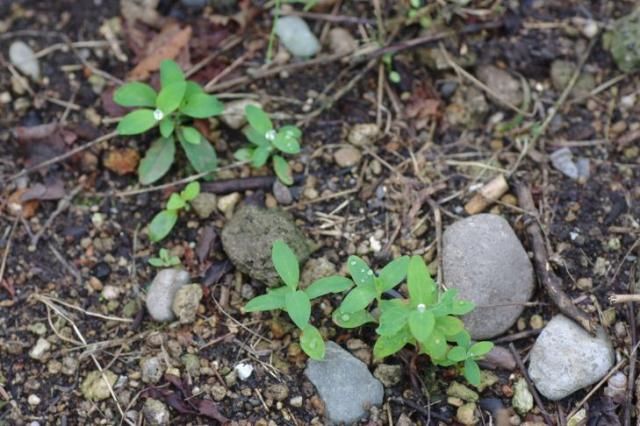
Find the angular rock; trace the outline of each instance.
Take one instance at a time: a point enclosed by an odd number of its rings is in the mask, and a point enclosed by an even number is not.
[[[358,46],[358,42],[356,41],[348,30],[338,27],[334,27],[329,32],[329,45],[332,52],[338,54],[348,54],[356,50]]]
[[[473,129],[481,126],[484,122],[485,118],[489,111],[489,106],[483,93],[474,87],[470,86],[460,86],[453,95],[451,103],[446,107],[445,112],[446,118],[450,125],[455,126],[461,126],[469,129]]]
[[[155,321],[164,322],[174,320],[174,314],[172,310],[172,305],[175,295],[179,288],[189,283],[189,275],[186,271],[177,269],[162,269],[155,277],[148,290],[146,298],[146,304],[148,312]]]
[[[515,106],[519,106],[523,101],[523,93],[521,87],[520,81],[512,76],[507,72],[492,65],[482,65],[476,71],[476,77],[490,88],[497,96],[500,100]]]
[[[155,356],[153,357],[149,357],[142,359],[140,363],[141,373],[141,378],[144,383],[154,384],[159,382],[162,377],[164,373],[164,363],[159,357]]]
[[[215,210],[217,205],[217,197],[215,194],[204,192],[202,192],[190,203],[193,208],[195,212],[201,219],[205,219],[209,217]]]
[[[374,372],[374,376],[382,382],[384,386],[389,387],[395,386],[401,381],[402,377],[403,367],[400,365],[383,364],[379,364],[376,368]]]
[[[382,404],[384,392],[382,384],[372,376],[366,365],[333,342],[327,342],[325,359],[321,361],[309,360],[305,373],[306,377],[313,383],[325,405],[326,414],[329,422],[333,424],[345,423],[350,424],[356,422],[366,414],[370,406]]]
[[[550,400],[559,400],[582,388],[586,387],[600,380],[613,367],[615,360],[615,355],[609,338],[604,330],[598,330],[597,336],[593,337],[572,320],[562,315],[556,315],[547,325],[538,337],[530,353],[529,375],[540,393]]]
[[[520,378],[513,386],[513,390],[514,392],[512,400],[512,407],[522,416],[526,415],[529,411],[533,409],[534,404],[533,397],[529,390],[528,386],[524,378]]]
[[[626,15],[613,24],[609,39],[608,47],[616,63],[621,70],[625,72],[629,72],[640,69],[640,47],[637,42],[640,38],[640,8]]]
[[[311,251],[310,243],[286,212],[276,209],[265,209],[254,206],[248,205],[240,208],[222,230],[221,237],[224,251],[236,268],[256,280],[263,282],[269,286],[276,286],[279,282],[279,278],[272,264],[271,253],[273,242],[279,239],[284,240],[294,252],[301,264],[307,259]]]
[[[186,285],[178,289],[172,303],[172,310],[182,324],[187,324],[195,321],[196,316],[199,304],[203,296],[203,292],[201,286],[198,284],[189,284],[191,285]]]
[[[32,49],[25,43],[21,41],[14,41],[9,48],[9,57],[10,61],[19,71],[35,80],[38,80],[40,76],[40,70],[39,63]]]
[[[32,348],[29,352],[29,356],[34,359],[43,361],[47,359],[47,354],[51,347],[51,345],[49,341],[41,337],[40,337]]]
[[[303,58],[309,57],[315,55],[320,49],[320,44],[316,36],[312,33],[307,24],[303,19],[297,16],[287,16],[279,18],[275,27],[275,31],[282,43],[289,52],[295,56]]]
[[[170,413],[166,405],[162,402],[158,400],[152,398],[148,398],[145,402],[143,408],[143,414],[147,424],[154,426],[161,426],[170,424]]]
[[[86,400],[97,401],[106,399],[110,397],[109,387],[113,387],[116,381],[117,377],[113,372],[106,370],[102,372],[96,370],[89,373],[81,384],[81,391]],[[104,377],[106,377],[106,381],[105,383]]]
[[[380,134],[380,130],[378,126],[374,123],[361,123],[353,126],[349,133],[348,138],[349,143],[356,146],[365,146],[373,143]]]
[[[463,320],[473,339],[477,340],[491,338],[504,332],[512,326],[524,309],[523,304],[528,301],[532,294],[534,286],[533,268],[527,255],[516,235],[506,220],[499,216],[491,214],[480,214],[456,222],[445,231],[443,237],[443,274],[446,287],[458,289],[460,298],[474,302],[476,307],[472,312],[464,316]]]

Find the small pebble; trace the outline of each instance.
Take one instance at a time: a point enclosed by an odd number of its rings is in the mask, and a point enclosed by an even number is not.
[[[312,33],[307,24],[303,19],[297,16],[286,16],[279,19],[275,27],[275,31],[285,48],[295,56],[305,58],[313,56],[320,51],[320,44],[314,34]]]
[[[201,192],[195,199],[191,201],[191,206],[200,219],[204,219],[208,218],[215,210],[217,205],[217,196],[214,194],[205,192]]]
[[[353,147],[343,147],[334,153],[334,159],[336,163],[339,167],[352,167],[356,165],[361,161],[362,155],[359,150]]]
[[[348,30],[339,27],[335,27],[329,31],[329,45],[332,52],[338,54],[348,54],[356,50],[358,46],[358,42],[356,41]]]
[[[544,324],[544,320],[541,316],[536,314],[537,315],[533,315],[530,319],[530,325],[532,329],[539,329],[543,328]]]
[[[120,291],[118,287],[110,285],[105,285],[102,291],[102,297],[106,300],[114,300],[118,299],[120,295]]]
[[[217,206],[220,211],[225,215],[225,217],[229,218],[233,215],[233,211],[235,207],[240,200],[241,197],[239,193],[236,192],[223,196],[218,199]]]
[[[303,401],[303,400],[302,396],[297,396],[292,398],[291,398],[289,402],[292,407],[298,408],[302,407]]]
[[[288,187],[281,183],[280,180],[275,180],[272,190],[275,198],[280,205],[288,205],[292,203],[293,199],[291,192]]]
[[[199,303],[203,296],[203,292],[201,286],[198,284],[191,284],[180,287],[175,294],[172,304],[172,312],[178,317],[180,324],[187,324],[195,321]]]
[[[28,396],[28,401],[29,405],[34,406],[36,406],[40,404],[41,400],[37,395],[33,394],[32,394]]]
[[[189,282],[189,275],[186,271],[172,268],[160,270],[149,287],[146,298],[146,305],[151,317],[156,321],[163,322],[173,320],[174,314],[171,308],[175,295],[179,288],[185,285]]]
[[[21,41],[14,41],[9,48],[9,60],[19,71],[35,80],[38,80],[40,76],[40,68],[38,60],[35,55],[34,51],[25,43]]]
[[[373,143],[377,136],[379,135],[380,131],[378,127],[375,123],[366,123],[362,124],[357,124],[353,127],[349,133],[348,138],[349,143],[358,146],[364,146]]]
[[[234,367],[234,371],[239,379],[243,381],[249,378],[253,372],[254,368],[251,364],[245,363],[239,363]]]
[[[45,338],[40,337],[37,341],[33,348],[30,350],[29,355],[31,358],[42,361],[47,353],[51,349],[51,345],[48,340],[44,339]]]

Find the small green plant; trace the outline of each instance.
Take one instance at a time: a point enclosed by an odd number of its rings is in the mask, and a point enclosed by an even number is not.
[[[285,310],[292,322],[301,330],[300,345],[303,351],[310,357],[314,359],[324,359],[325,349],[324,341],[318,329],[309,323],[311,312],[311,300],[332,293],[339,293],[347,290],[353,286],[353,282],[347,278],[339,276],[332,276],[319,279],[303,290],[298,289],[299,279],[299,263],[295,254],[288,245],[281,240],[273,242],[272,251],[272,259],[274,266],[284,285],[278,288],[269,290],[266,294],[254,298],[245,305],[244,311],[249,312],[279,310]]]
[[[179,211],[189,207],[188,203],[197,197],[200,192],[200,186],[199,182],[195,181],[190,183],[179,193],[172,193],[167,203],[165,209],[155,215],[148,227],[148,231],[149,237],[152,242],[157,242],[165,238],[170,232],[175,225],[177,221]]]
[[[161,63],[160,71],[161,89],[158,94],[150,85],[140,82],[126,83],[115,91],[113,98],[117,104],[127,107],[141,107],[124,116],[117,125],[117,132],[121,135],[134,135],[143,133],[156,127],[159,128],[160,137],[154,141],[139,164],[138,173],[140,182],[144,184],[153,183],[165,175],[175,160],[175,139],[177,138],[193,168],[200,173],[213,172],[217,165],[216,151],[195,127],[189,125],[192,120],[211,117],[220,114],[224,109],[223,105],[215,96],[205,93],[201,86],[192,81],[187,81],[184,74],[176,62],[167,59]]]
[[[149,258],[148,263],[155,267],[172,267],[180,265],[181,263],[180,259],[176,256],[170,254],[169,250],[165,248],[161,248],[159,251],[158,257]]]
[[[266,164],[271,156],[273,168],[280,181],[287,185],[293,184],[293,179],[291,169],[286,159],[276,152],[287,154],[296,154],[300,152],[300,139],[302,135],[301,130],[295,126],[288,125],[276,130],[269,116],[260,107],[249,105],[244,109],[249,126],[245,133],[246,137],[253,146],[242,148],[235,152],[235,158],[241,161],[250,161],[253,167],[259,168]]]
[[[470,383],[478,386],[480,379],[479,369],[475,361],[487,353],[494,345],[490,342],[472,343],[462,321],[457,316],[463,315],[474,309],[473,303],[456,299],[457,291],[452,289],[441,293],[433,280],[423,259],[418,256],[409,257],[405,256],[393,260],[376,275],[360,257],[352,256],[348,260],[348,270],[356,286],[346,296],[339,307],[333,314],[333,319],[336,324],[344,328],[354,328],[369,322],[379,322],[376,331],[379,336],[374,346],[374,356],[379,359],[392,355],[408,344],[415,346],[422,353],[427,354],[435,365],[447,366],[463,362],[463,373]],[[409,298],[382,299],[383,293],[390,290],[403,281],[406,276]],[[370,306],[375,300],[380,314],[376,318],[369,310]],[[447,342],[455,342],[458,346],[452,346]]]

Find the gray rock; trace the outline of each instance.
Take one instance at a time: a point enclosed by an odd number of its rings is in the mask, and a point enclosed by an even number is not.
[[[146,300],[147,309],[152,318],[156,321],[163,322],[174,320],[174,314],[172,310],[172,303],[176,293],[179,288],[189,283],[189,275],[186,271],[172,268],[159,271],[150,286],[147,293]]]
[[[15,41],[10,45],[9,52],[9,57],[10,61],[19,71],[35,80],[38,80],[40,76],[40,70],[39,63],[32,49],[25,43],[21,41]]]
[[[450,125],[455,126],[460,126],[469,129],[474,129],[484,124],[484,121],[489,111],[489,106],[483,93],[472,86],[460,86],[455,92],[451,100],[451,103],[446,107],[445,112],[446,118]]]
[[[523,94],[519,80],[515,78],[505,71],[492,65],[482,65],[476,71],[476,77],[490,88],[497,96],[502,101],[519,107],[523,100]]]
[[[599,381],[612,367],[615,361],[615,355],[610,341],[604,329],[598,330],[597,336],[593,337],[572,320],[562,315],[556,315],[547,325],[537,339],[530,353],[529,375],[540,393],[550,400],[560,400],[576,391]]]
[[[325,359],[321,361],[309,360],[305,373],[306,377],[313,383],[325,405],[327,418],[331,424],[343,423],[350,424],[365,416],[369,407],[382,404],[384,391],[382,384],[372,376],[365,364],[333,342],[327,342]]]
[[[30,351],[29,356],[34,359],[43,361],[46,360],[49,349],[50,350],[51,346],[50,342],[44,338],[40,337]]]
[[[553,87],[556,91],[561,92],[566,88],[574,74],[576,67],[575,63],[563,60],[556,60],[552,62],[550,69],[550,76]],[[582,72],[571,90],[570,95],[574,97],[579,97],[588,95],[591,90],[595,87],[596,83],[595,77],[592,73]]]
[[[275,27],[275,31],[280,40],[287,50],[295,56],[304,58],[312,56],[319,52],[320,48],[320,43],[310,29],[305,21],[301,18],[297,16],[286,16],[279,19]]]
[[[293,250],[302,264],[307,259],[311,251],[310,243],[299,228],[295,224],[287,213],[278,209],[265,209],[248,205],[240,208],[222,230],[221,239],[224,250],[236,268],[253,278],[273,287],[279,283],[279,278],[273,266],[271,259],[271,251],[273,242],[279,239],[284,240]]]
[[[293,201],[293,197],[288,187],[282,183],[277,178],[274,182],[272,189],[273,194],[279,204],[284,205],[290,205]]]
[[[533,408],[534,404],[533,397],[524,378],[520,378],[513,386],[513,390],[514,392],[512,400],[512,406],[519,414],[523,416],[527,414]]]
[[[143,408],[143,414],[146,421],[149,425],[155,426],[159,426],[168,425],[170,422],[170,413],[168,409],[164,403],[158,400],[152,398],[148,398],[145,402]]]
[[[514,232],[506,220],[499,216],[491,214],[480,214],[459,221],[450,226],[443,235],[443,274],[446,287],[458,289],[460,298],[474,302],[476,306],[475,310],[464,316],[463,320],[473,339],[477,340],[491,338],[505,332],[517,319],[524,309],[523,305],[531,297],[534,286],[533,269],[528,256]]]
[[[209,217],[215,210],[217,205],[217,197],[215,194],[204,192],[202,192],[193,200],[190,203],[195,212],[200,218],[205,219]]]
[[[191,323],[195,321],[196,316],[199,304],[203,296],[203,292],[201,286],[198,284],[189,284],[191,285],[186,285],[178,289],[172,303],[172,310],[178,318],[180,323],[185,324]]]
[[[143,358],[140,362],[141,374],[141,378],[144,383],[154,384],[159,382],[162,377],[164,373],[164,366],[163,362],[160,357],[155,357],[151,357]]]
[[[328,35],[329,41],[329,45],[332,52],[338,54],[348,54],[356,50],[358,46],[358,42],[356,41],[348,30],[339,27],[335,27],[330,30]]]
[[[401,365],[379,364],[376,368],[374,372],[374,376],[382,382],[384,386],[389,387],[395,386],[401,381],[403,368]]]
[[[100,401],[109,398],[111,394],[109,389],[113,387],[118,377],[112,372],[108,370],[103,370],[103,372],[96,370],[88,374],[81,385],[81,391],[85,399],[93,401]]]

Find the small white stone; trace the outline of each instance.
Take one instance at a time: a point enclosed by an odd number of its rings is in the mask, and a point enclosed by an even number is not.
[[[320,44],[314,34],[312,33],[307,24],[303,19],[297,16],[286,16],[279,19],[275,27],[275,31],[285,48],[295,56],[304,58],[312,56],[319,52],[320,48]]]
[[[35,80],[38,80],[40,76],[40,70],[39,63],[32,49],[25,43],[21,41],[16,41],[9,47],[9,58],[11,63],[20,71]]]
[[[369,240],[370,246],[372,251],[377,252],[378,252],[382,249],[382,245],[380,241],[375,238],[374,236],[370,236]]]
[[[234,370],[238,378],[243,381],[249,378],[253,372],[254,368],[251,364],[245,363],[238,363],[234,368]]]
[[[37,341],[33,348],[30,350],[29,355],[32,359],[42,360],[51,347],[51,344],[45,339],[41,337]]]
[[[107,300],[115,300],[119,297],[120,293],[119,289],[115,286],[109,285],[105,285],[102,292],[102,297]]]
[[[28,396],[28,401],[29,405],[34,406],[36,406],[40,404],[41,400],[37,395],[33,394],[32,394]]]

